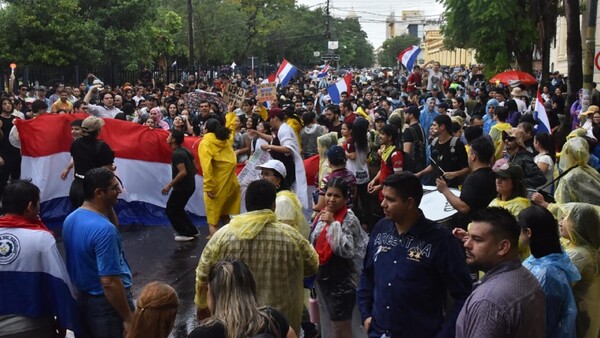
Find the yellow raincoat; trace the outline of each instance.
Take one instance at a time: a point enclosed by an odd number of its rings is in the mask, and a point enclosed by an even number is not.
[[[244,261],[252,271],[258,288],[259,305],[268,305],[276,308],[283,313],[295,331],[299,332],[304,299],[303,278],[316,274],[318,267],[318,255],[307,240],[299,232],[288,225],[277,221],[277,217],[272,210],[265,209],[249,212],[234,216],[229,224],[217,231],[210,240],[203,251],[196,270],[196,289],[195,304],[202,309],[207,307],[206,294],[206,285],[208,281],[208,273],[212,265],[220,260],[227,259],[238,259]],[[229,292],[224,289],[220,292]]]
[[[573,285],[573,292],[578,306],[577,327],[577,337],[595,338],[599,337],[600,331],[600,207],[584,203],[568,203],[559,205],[553,204],[551,210],[560,219],[569,218],[574,222],[571,229],[567,228],[570,240],[565,241],[565,250],[572,262],[577,268],[581,275],[582,279]]]
[[[239,182],[236,175],[237,159],[233,149],[233,132],[228,140],[218,140],[214,133],[207,133],[200,142],[198,150],[199,158],[203,174],[203,183],[204,199],[208,224],[217,225],[220,216],[239,214],[241,202],[241,191]],[[227,126],[230,127],[231,121],[236,119],[232,112],[226,115]],[[208,196],[209,191],[215,195],[214,199]]]
[[[498,160],[503,157],[502,155],[504,147],[502,136],[502,131],[508,131],[513,127],[509,123],[503,122],[499,122],[494,125],[490,130],[489,134],[492,139],[495,149],[495,160]]]
[[[277,193],[275,212],[279,221],[287,224],[298,230],[302,234],[304,238],[308,238],[310,228],[302,210],[302,206],[297,196],[291,190],[282,190]]]
[[[582,202],[600,206],[600,174],[588,164],[589,158],[589,147],[587,141],[581,137],[572,137],[563,146],[558,167],[561,173],[574,166],[577,166],[559,180],[554,194],[555,200],[560,204],[571,202]]]

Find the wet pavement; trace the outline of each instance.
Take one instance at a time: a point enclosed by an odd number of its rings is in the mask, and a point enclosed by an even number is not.
[[[199,238],[189,242],[174,242],[174,230],[170,226],[158,225],[134,225],[121,227],[121,232],[125,256],[132,270],[133,276],[132,292],[135,299],[140,293],[142,288],[148,283],[154,281],[164,282],[172,286],[176,291],[180,300],[180,305],[174,329],[170,337],[175,338],[184,338],[196,326],[194,298],[195,292],[195,270],[202,251],[208,241],[204,238],[208,232],[208,227],[204,224],[198,227],[201,234]],[[59,250],[64,254],[62,240],[58,239]],[[61,229],[52,229],[59,238]]]

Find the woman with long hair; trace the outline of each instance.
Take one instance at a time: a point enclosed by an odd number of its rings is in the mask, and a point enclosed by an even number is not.
[[[346,200],[351,193],[350,189],[342,178],[334,178],[328,182],[325,196],[326,206],[317,216],[310,235],[310,240],[318,254],[320,266],[316,276],[315,285],[320,308],[322,336],[326,337],[345,338],[352,337],[354,329],[352,323],[353,315],[356,305],[356,290],[368,239],[358,219],[351,210],[346,207]]]
[[[355,173],[356,181],[356,200],[353,204],[358,217],[365,226],[370,229],[373,224],[371,217],[372,213],[370,199],[367,187],[370,180],[369,170],[367,161],[370,151],[367,135],[369,126],[369,121],[359,116],[352,124],[350,142],[345,142],[344,149],[348,159],[347,164],[347,168],[351,171]]]
[[[188,136],[193,134],[193,128],[192,126],[184,115],[177,115],[173,120],[173,125],[172,129],[178,130],[184,133],[184,135]]]
[[[284,316],[278,311],[269,307],[259,307],[256,282],[252,273],[244,262],[237,260],[218,262],[211,267],[208,274],[208,282],[207,301],[211,316],[203,322],[189,334],[187,338],[231,338],[250,337],[264,333],[269,334],[277,338],[293,338],[297,337]]]
[[[213,235],[218,229],[217,225],[220,219],[223,224],[229,223],[229,215],[240,213],[241,196],[240,185],[236,175],[237,160],[233,148],[233,135],[230,129],[221,125],[218,120],[211,118],[205,124],[205,134],[200,143],[198,149],[200,162],[204,179],[203,185],[204,195],[204,201],[206,209],[207,221],[209,229],[209,237]]]
[[[511,99],[506,101],[504,107],[505,107],[508,114],[506,120],[506,122],[510,124],[513,127],[517,127],[519,123],[521,117],[521,113],[518,110],[517,102],[515,100]]]
[[[133,315],[132,323],[126,338],[167,338],[173,328],[179,305],[179,300],[176,292],[172,287],[167,284],[159,282],[151,282],[144,287],[136,301],[136,309]]]
[[[565,247],[566,253],[581,274],[581,280],[573,285],[573,291],[578,308],[577,321],[577,337],[597,338],[600,333],[600,219],[598,207],[585,203],[568,203],[560,206],[560,236],[569,242]]]
[[[580,273],[567,256],[562,250],[557,229],[558,224],[551,212],[541,206],[533,205],[519,213],[518,220],[521,227],[520,241],[530,247],[531,255],[522,263],[538,280],[544,293],[546,302],[546,337],[575,337],[577,307],[571,285],[581,279]]]
[[[553,139],[548,133],[544,132],[540,132],[535,135],[533,144],[535,149],[538,153],[534,158],[534,161],[540,169],[546,178],[546,183],[553,181],[553,171],[556,158],[554,148]],[[549,193],[553,193],[553,186],[551,185],[543,189]]]
[[[240,163],[245,163],[249,157],[251,150],[251,141],[249,136],[242,127],[242,122],[240,117],[236,115],[235,120],[235,125],[233,145],[234,153],[236,154],[237,162]]]

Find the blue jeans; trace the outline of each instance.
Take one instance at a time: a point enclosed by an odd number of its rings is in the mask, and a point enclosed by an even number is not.
[[[78,335],[77,338],[122,338],[124,329],[122,318],[108,301],[104,295],[95,296],[80,292],[78,296],[78,305],[82,323],[82,335]],[[125,291],[129,306],[133,312],[134,310],[133,296],[128,288]]]

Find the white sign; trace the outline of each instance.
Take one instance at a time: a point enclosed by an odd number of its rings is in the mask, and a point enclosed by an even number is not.
[[[328,49],[333,50],[334,50],[338,49],[339,45],[338,41],[328,41]]]
[[[320,51],[316,51],[313,53],[314,57],[319,57],[321,55]]]

